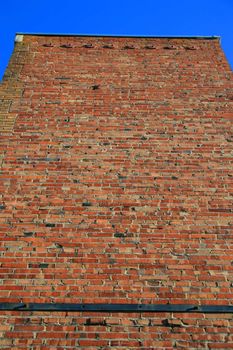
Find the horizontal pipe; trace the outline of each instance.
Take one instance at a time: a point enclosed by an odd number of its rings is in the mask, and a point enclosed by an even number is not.
[[[198,305],[176,304],[108,304],[100,303],[94,304],[78,303],[80,304],[72,303],[0,303],[0,311],[44,311],[57,312],[61,311],[80,312],[124,312],[128,313],[149,312],[158,312],[191,313],[233,313],[233,305]]]

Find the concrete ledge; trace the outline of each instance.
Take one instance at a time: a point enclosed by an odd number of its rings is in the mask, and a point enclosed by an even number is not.
[[[15,42],[23,42],[23,39],[24,35],[22,34],[16,34],[15,38]]]

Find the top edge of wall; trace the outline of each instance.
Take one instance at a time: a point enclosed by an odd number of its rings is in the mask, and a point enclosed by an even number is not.
[[[99,37],[120,38],[150,38],[179,39],[183,39],[212,40],[220,40],[220,36],[164,36],[144,35],[130,35],[118,34],[114,35],[102,34],[87,34],[57,33],[22,33],[18,32],[15,36],[15,40],[16,42],[23,41],[23,36],[52,36],[65,37],[69,36],[82,37]]]

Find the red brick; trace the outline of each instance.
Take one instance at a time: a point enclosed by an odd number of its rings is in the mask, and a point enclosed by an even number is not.
[[[132,38],[25,35],[22,41],[17,43],[0,89],[0,163],[1,169],[0,180],[0,226],[1,302],[98,302],[142,303],[229,304],[232,299],[233,267],[231,263],[233,237],[231,220],[232,214],[232,73],[217,39],[165,38]],[[102,325],[89,325],[87,314],[9,313],[1,313],[2,324],[0,345],[7,349],[72,349],[78,347],[82,349],[113,348],[123,349],[232,348],[232,322],[229,315],[177,314],[107,314],[95,315]],[[168,326],[161,321],[168,319]]]

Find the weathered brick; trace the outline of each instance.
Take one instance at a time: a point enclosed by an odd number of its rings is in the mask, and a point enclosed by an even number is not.
[[[25,35],[17,44],[0,87],[0,196],[0,259],[1,269],[0,298],[2,302],[36,302],[143,303],[230,304],[232,297],[233,272],[232,195],[232,73],[216,38],[135,38]],[[23,313],[18,311],[1,313],[0,343],[2,348],[71,349],[78,347],[82,349],[161,349],[232,348],[232,326],[231,315],[173,314],[141,314]]]

